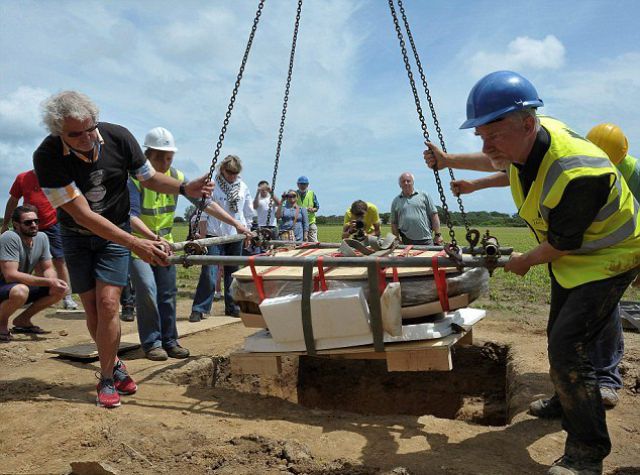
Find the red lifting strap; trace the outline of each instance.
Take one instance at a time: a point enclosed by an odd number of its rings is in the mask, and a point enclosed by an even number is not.
[[[317,260],[318,268],[318,272],[317,281],[319,284],[320,289],[324,292],[328,290],[328,288],[326,283],[323,262],[323,256],[319,256]],[[317,288],[316,291],[318,290]]]
[[[255,266],[255,256],[249,256],[249,265],[253,279],[255,285],[261,302],[265,299],[264,285],[263,281],[263,277],[257,273]]]
[[[438,256],[446,256],[446,252],[442,251],[432,257],[432,265],[433,269],[434,279],[436,286],[440,303],[444,312],[448,312],[450,309],[448,295],[448,291],[446,277],[446,272],[438,267]]]
[[[378,274],[379,286],[379,291],[381,295],[384,291],[387,285],[386,278],[386,268],[380,266],[380,265],[377,261],[376,266]],[[377,260],[381,259],[378,256]]]

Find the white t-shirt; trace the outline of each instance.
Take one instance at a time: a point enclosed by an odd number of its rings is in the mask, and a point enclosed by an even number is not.
[[[239,198],[237,206],[238,212],[231,211],[228,205],[226,194],[219,186],[215,186],[212,194],[211,199],[217,203],[229,214],[245,226],[250,227],[255,214],[252,205],[252,196],[246,184],[240,180]],[[236,235],[237,231],[234,226],[222,222],[212,216],[202,213],[201,221],[207,220],[207,235],[217,236]]]
[[[255,210],[257,214],[258,226],[267,226],[267,219],[269,202],[272,196],[268,195],[265,197],[258,197],[258,205]],[[276,227],[276,211],[277,207],[274,200],[271,212],[270,222],[268,226]]]

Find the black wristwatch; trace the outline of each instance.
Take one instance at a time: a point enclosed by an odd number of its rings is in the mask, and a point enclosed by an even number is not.
[[[179,187],[179,194],[186,197],[186,182],[182,182]]]

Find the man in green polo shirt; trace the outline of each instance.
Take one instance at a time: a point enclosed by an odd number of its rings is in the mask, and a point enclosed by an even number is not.
[[[432,200],[427,193],[414,190],[414,176],[408,171],[399,176],[399,185],[402,191],[392,202],[390,220],[393,234],[397,236],[405,244],[430,245],[443,243],[440,231],[440,223],[437,210]]]

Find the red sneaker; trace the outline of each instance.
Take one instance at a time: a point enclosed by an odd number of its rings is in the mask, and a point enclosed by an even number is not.
[[[97,393],[96,404],[101,407],[110,408],[116,407],[120,406],[120,397],[114,386],[114,381],[111,379],[101,378],[97,386]]]
[[[134,381],[129,374],[125,365],[119,358],[114,367],[113,374],[113,378],[117,392],[122,395],[129,395],[134,394],[137,390],[137,385]]]

